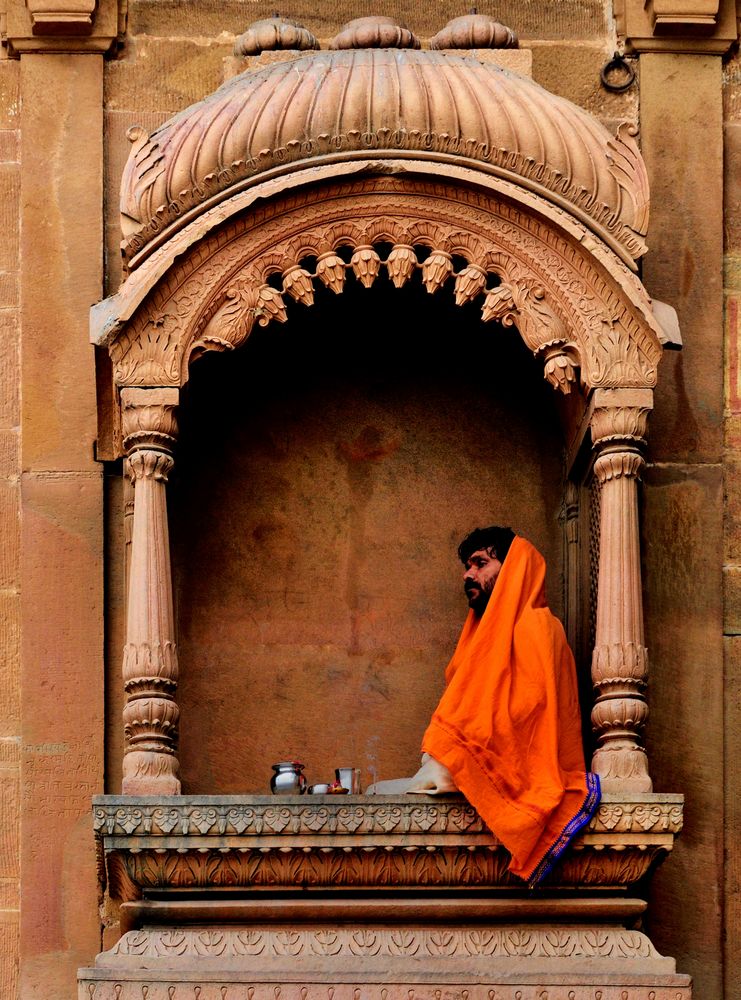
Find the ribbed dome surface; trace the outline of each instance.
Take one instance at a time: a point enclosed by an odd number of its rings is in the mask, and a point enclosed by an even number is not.
[[[242,74],[199,103],[183,111],[149,136],[136,128],[129,133],[134,144],[123,176],[121,208],[130,257],[185,211],[271,169],[291,163],[296,170],[323,160],[359,156],[420,156],[473,161],[562,205],[569,202],[596,232],[634,258],[643,253],[648,217],[648,189],[645,166],[627,129],[616,139],[588,113],[528,80],[473,58],[442,52],[401,49],[363,49],[315,53]]]

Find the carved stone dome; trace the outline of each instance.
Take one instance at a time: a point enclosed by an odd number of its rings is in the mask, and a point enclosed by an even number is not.
[[[150,135],[136,127],[128,133],[133,145],[123,178],[121,204],[125,256],[131,259],[169,227],[276,172],[297,171],[343,160],[404,158],[436,162],[446,161],[482,170],[535,192],[580,219],[629,262],[644,253],[648,214],[648,188],[645,165],[626,126],[614,137],[585,111],[528,80],[473,58],[447,53],[406,49],[364,49],[318,52],[242,74],[199,103],[181,112]]]

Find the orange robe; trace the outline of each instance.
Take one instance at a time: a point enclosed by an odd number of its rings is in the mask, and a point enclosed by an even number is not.
[[[585,772],[575,666],[562,626],[545,605],[545,560],[526,539],[515,537],[496,581],[486,609],[479,620],[470,611],[445,677],[447,686],[424,737],[422,749],[448,768],[457,786],[511,855],[510,871],[534,885],[546,876],[577,832],[587,823],[600,801],[599,777]]]

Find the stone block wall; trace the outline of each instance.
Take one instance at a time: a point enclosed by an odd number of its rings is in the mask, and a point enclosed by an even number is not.
[[[724,558],[724,617],[723,622],[725,665],[725,860],[725,952],[724,956],[726,1000],[741,1000],[741,979],[736,972],[741,966],[741,798],[738,791],[741,786],[741,59],[737,54],[725,64],[723,74],[724,150],[724,276],[725,336],[724,488],[725,504]]]
[[[737,969],[741,963],[741,861],[738,849],[741,767],[741,557],[741,371],[739,367],[741,291],[741,62],[697,59],[672,67],[641,57],[642,85],[655,100],[644,107],[655,138],[643,145],[652,174],[654,211],[644,275],[650,292],[678,307],[686,348],[662,363],[644,493],[644,566],[651,674],[649,746],[657,791],[684,791],[688,800],[686,831],[653,888],[651,932],[659,948],[676,957],[679,969],[696,977],[696,1000],[741,1000]],[[77,961],[89,960],[87,943],[68,950],[40,944],[34,979],[18,992],[19,941],[21,688],[20,677],[20,315],[19,311],[20,65],[3,51],[0,61],[0,528],[0,809],[0,997],[73,997]],[[251,21],[271,13],[276,5],[245,0],[130,0],[124,44],[104,65],[104,293],[115,291],[121,281],[117,188],[128,150],[125,129],[137,122],[149,130],[216,88],[228,72],[233,41]],[[608,127],[639,116],[639,85],[618,96],[601,88],[598,73],[617,45],[610,1],[482,0],[477,7],[516,29],[532,57],[534,80],[595,113]],[[108,693],[106,752],[109,762],[121,756],[118,677],[122,641],[123,493],[117,467],[111,467],[107,497],[108,564],[106,641]],[[373,13],[396,15],[426,39],[463,9],[451,0],[340,0],[318,4],[297,0],[279,12],[302,21],[325,43],[350,18]],[[98,587],[103,544],[95,557],[99,495],[84,497],[88,512],[69,532],[87,536],[92,554],[81,589]],[[78,383],[67,368],[70,411],[83,407],[85,456],[90,448],[90,370],[77,367]],[[81,879],[68,927],[98,913],[93,873]],[[73,337],[78,359],[85,357],[86,300],[75,301],[74,321],[57,343]],[[96,675],[100,624],[93,613],[87,635],[89,684],[102,684],[102,662]],[[63,886],[65,858],[60,852],[43,875],[49,885]],[[73,459],[50,463],[55,473],[90,469],[82,452]],[[93,863],[80,803],[74,842],[87,845],[83,868]],[[85,247],[59,244],[61,271]],[[723,168],[716,131],[723,124],[725,192],[713,186]],[[722,368],[721,278],[725,291],[725,395]],[[715,104],[721,73],[725,105],[722,124]],[[39,368],[58,365],[51,354],[38,357]],[[721,237],[726,258],[722,276],[717,262]],[[71,157],[69,170],[90,169]],[[717,228],[725,199],[725,230]],[[39,895],[26,905],[45,907]],[[101,253],[92,238],[89,254]],[[65,493],[58,509],[70,506]],[[76,879],[67,874],[67,893]]]
[[[0,920],[0,997],[15,998],[17,990],[19,955],[20,863],[20,817],[19,813],[21,720],[20,695],[20,470],[19,271],[19,197],[20,179],[19,124],[19,63],[0,57],[0,539],[0,733]]]

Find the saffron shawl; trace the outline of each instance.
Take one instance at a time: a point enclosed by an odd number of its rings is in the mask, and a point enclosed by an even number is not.
[[[577,832],[589,821],[600,800],[599,778],[585,770],[574,659],[560,622],[545,604],[545,560],[527,540],[516,536],[504,561],[487,606],[480,620],[470,610],[457,646],[445,673],[446,688],[423,739],[422,749],[448,768],[457,786],[511,855],[509,870],[534,886],[546,876]]]

